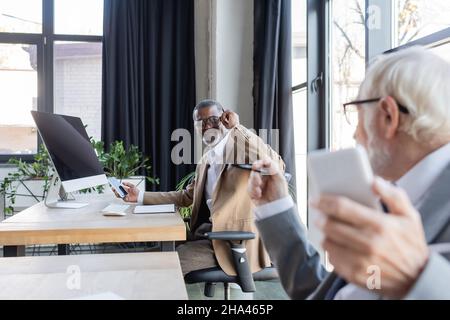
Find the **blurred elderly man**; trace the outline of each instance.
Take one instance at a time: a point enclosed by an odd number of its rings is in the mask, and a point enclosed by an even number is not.
[[[357,101],[346,104],[347,114],[350,106],[355,106],[359,121],[355,134],[356,141],[367,149],[375,175],[382,177],[376,179],[373,189],[387,207],[388,214],[367,208],[346,198],[324,194],[312,204],[323,213],[326,218],[317,226],[324,231],[325,238],[322,244],[336,270],[329,274],[321,264],[318,253],[307,240],[305,231],[298,218],[298,213],[288,193],[283,178],[271,160],[254,163],[255,170],[265,167],[275,175],[263,178],[257,173],[252,173],[248,188],[251,197],[257,206],[255,210],[258,228],[268,251],[279,270],[283,285],[292,298],[331,299],[450,299],[450,263],[429,246],[450,242],[450,89],[450,66],[447,62],[422,48],[413,48],[380,57],[368,69],[366,78],[361,86]],[[374,269],[380,271],[380,286],[369,286]]]

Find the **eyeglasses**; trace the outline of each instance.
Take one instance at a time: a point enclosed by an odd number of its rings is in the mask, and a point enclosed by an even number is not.
[[[205,128],[208,126],[212,128],[216,128],[219,127],[220,121],[220,117],[216,116],[213,116],[206,119],[202,119],[194,121],[194,124],[196,128]]]
[[[358,120],[358,105],[367,104],[377,102],[381,100],[383,98],[374,98],[376,99],[358,100],[343,104],[345,118],[349,125],[353,126],[357,124]],[[404,107],[404,106],[397,103],[400,112],[404,114],[410,114],[408,108]]]

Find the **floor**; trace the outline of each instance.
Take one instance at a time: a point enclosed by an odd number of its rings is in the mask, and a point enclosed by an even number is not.
[[[265,282],[260,282],[256,283],[256,292],[248,294],[249,293],[242,293],[239,287],[235,285],[231,288],[230,292],[231,300],[286,300],[289,298],[278,281],[267,281]],[[190,300],[224,300],[223,285],[217,283],[215,291],[215,298],[208,298],[203,295],[204,284],[193,284],[191,285],[186,285],[188,296]]]

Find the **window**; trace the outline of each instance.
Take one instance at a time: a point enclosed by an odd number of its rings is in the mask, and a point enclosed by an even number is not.
[[[358,93],[359,87],[365,76],[365,61],[366,57],[365,48],[365,4],[366,0],[331,0],[330,21],[331,49],[330,58],[330,91],[331,111],[330,115],[331,119],[330,142],[332,151],[355,146],[353,135],[356,128],[348,124],[343,113],[343,103],[348,102],[356,98]]]
[[[103,35],[103,0],[55,0],[55,34],[97,35]]]
[[[439,46],[432,48],[431,51],[443,58],[449,62],[450,62],[450,41]]]
[[[12,33],[16,32],[25,33],[42,33],[42,0],[2,0],[0,3],[0,32],[7,32]]]
[[[330,141],[329,146],[332,151],[355,146],[353,135],[356,128],[348,124],[343,115],[342,104],[357,98],[359,87],[365,76],[366,62],[371,60],[374,56],[395,47],[402,46],[450,27],[450,20],[447,15],[450,10],[450,0],[396,0],[392,1],[380,0],[328,0],[329,6],[329,24],[330,44],[328,64],[329,68],[329,108],[330,120],[329,131]],[[374,5],[379,7],[382,20],[380,26],[376,28],[366,28],[366,14],[374,14],[370,8]],[[432,50],[450,59],[448,45],[444,45]],[[370,5],[368,12],[366,10],[366,4]]]
[[[0,97],[1,118],[0,116],[0,138],[2,142],[0,145],[0,155],[14,154],[23,155],[36,153],[36,149],[37,133],[30,112],[37,109],[37,98],[38,80],[36,66],[36,61],[31,58],[36,55],[36,46],[27,44],[14,44],[0,43],[0,87],[2,90]]]
[[[88,125],[87,132],[96,139],[100,139],[101,131],[102,38],[103,14],[103,0],[1,0],[0,5],[0,87],[4,89],[0,98],[0,161],[5,162],[12,156],[20,155],[24,160],[30,159],[38,148],[38,136],[29,110],[36,110],[78,116]],[[49,32],[55,29],[55,33]]]
[[[417,39],[421,38],[450,27],[450,21],[449,17],[450,7],[450,1],[446,0],[395,0],[395,5],[394,26],[395,34],[393,46],[400,46]]]
[[[306,0],[292,0],[292,44],[293,48],[292,55],[293,59],[292,64],[293,68],[292,72],[293,90],[294,128],[296,159],[297,202],[302,221],[307,225],[307,167],[306,163],[307,155],[307,59],[307,5]]]

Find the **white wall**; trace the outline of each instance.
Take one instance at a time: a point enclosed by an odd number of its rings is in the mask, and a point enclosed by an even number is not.
[[[253,0],[196,0],[196,62],[197,84],[197,100],[208,98],[216,99],[226,107],[235,111],[240,115],[241,123],[249,128],[253,128],[253,98],[252,94],[253,86]]]
[[[253,0],[217,0],[217,20],[216,41],[217,45],[216,54],[216,85],[217,99],[226,106],[236,111],[240,116],[241,122],[249,128],[253,128],[253,99],[252,95],[253,81]]]
[[[12,172],[15,169],[11,166],[7,165],[1,165],[0,168],[0,183],[3,182],[4,178],[7,177],[8,173]]]

